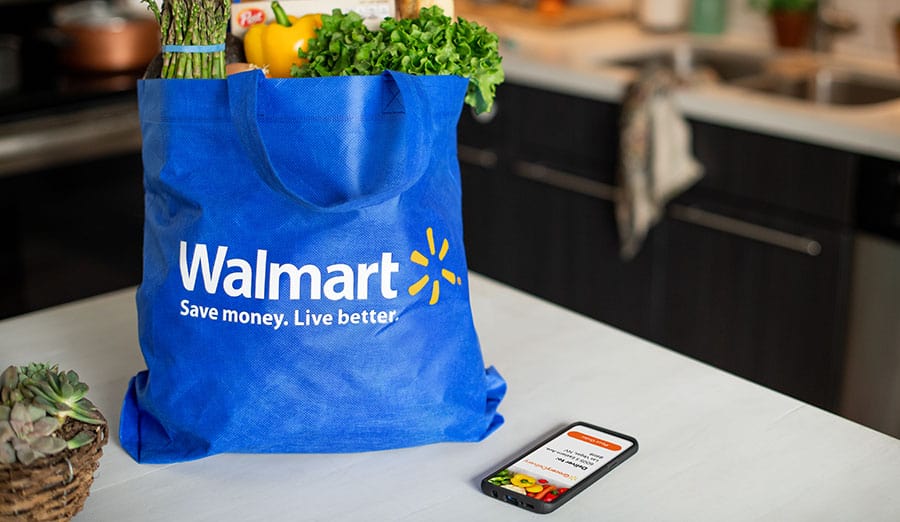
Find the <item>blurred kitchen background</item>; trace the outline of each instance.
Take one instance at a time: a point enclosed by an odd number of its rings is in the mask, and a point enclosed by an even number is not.
[[[821,0],[813,32],[798,49],[775,49],[769,16],[746,0],[524,0],[512,2],[466,0],[457,4],[457,12],[485,23],[501,35],[508,77],[492,113],[476,116],[464,110],[459,130],[467,251],[471,269],[895,436],[900,436],[900,27],[900,0]],[[140,283],[143,201],[135,81],[158,48],[154,26],[139,1],[0,0],[0,289],[1,319]],[[700,91],[679,96],[692,138],[691,153],[704,168],[704,178],[676,193],[635,254],[623,257],[616,215],[622,162],[623,101],[627,86],[647,64],[683,66],[685,60],[749,90]],[[774,54],[796,61],[841,60],[841,77],[830,77],[824,100],[768,81],[759,64]],[[630,58],[607,64],[603,53],[614,47]],[[879,74],[848,74],[847,63]],[[795,101],[767,103],[762,93]]]

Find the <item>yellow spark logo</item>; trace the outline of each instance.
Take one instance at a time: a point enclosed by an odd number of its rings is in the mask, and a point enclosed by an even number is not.
[[[417,265],[428,268],[432,259],[436,256],[438,261],[443,261],[449,250],[449,243],[447,239],[443,239],[439,252],[437,251],[432,228],[428,227],[426,233],[430,256],[426,256],[417,250],[413,251],[410,256],[410,260]],[[415,296],[420,292],[431,282],[431,295],[429,301],[429,305],[434,305],[439,301],[440,293],[440,278],[436,278],[432,280],[430,274],[426,274],[410,286],[408,291],[411,296]],[[454,285],[460,285],[462,282],[460,278],[451,271],[445,268],[441,268],[440,272],[441,278]]]

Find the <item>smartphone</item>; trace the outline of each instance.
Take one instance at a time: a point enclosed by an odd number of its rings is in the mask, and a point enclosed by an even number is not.
[[[638,449],[638,441],[630,436],[583,422],[576,422],[564,428],[528,450],[482,480],[481,488],[484,493],[497,499],[533,512],[545,514],[553,511],[636,453]]]

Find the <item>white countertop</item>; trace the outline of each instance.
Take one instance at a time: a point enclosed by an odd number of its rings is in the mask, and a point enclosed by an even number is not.
[[[737,378],[591,320],[475,275],[470,278],[474,314],[487,364],[494,364],[508,381],[509,391],[500,409],[507,423],[481,444],[443,444],[374,453],[331,455],[221,455],[177,465],[140,465],[129,459],[114,436],[106,448],[92,492],[78,521],[391,520],[530,520],[536,516],[483,495],[477,487],[481,477],[539,437],[572,420],[584,420],[633,435],[641,442],[637,455],[552,515],[555,520],[655,521],[828,520],[900,521],[900,441]],[[0,351],[5,365],[47,360],[78,371],[92,387],[90,395],[117,431],[120,405],[129,377],[144,367],[137,343],[134,290],[126,290],[0,322]]]
[[[612,65],[609,60],[673,47],[684,42],[761,54],[772,54],[772,49],[767,43],[747,40],[732,36],[700,36],[687,33],[655,34],[642,31],[631,21],[616,20],[562,29],[527,27],[501,20],[476,18],[500,35],[504,70],[509,81],[607,101],[620,101],[627,84],[635,78],[634,71]],[[680,89],[677,100],[685,115],[696,119],[900,161],[900,100],[861,106],[823,106],[784,97],[778,97],[721,84],[703,84]],[[815,59],[828,63],[900,78],[900,69],[895,62],[832,56],[816,55]]]

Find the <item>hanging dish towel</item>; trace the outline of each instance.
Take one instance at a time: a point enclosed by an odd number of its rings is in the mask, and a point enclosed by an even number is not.
[[[652,68],[643,72],[638,80],[629,88],[623,103],[620,142],[620,163],[618,175],[619,190],[616,201],[616,216],[620,239],[620,254],[623,259],[631,259],[638,253],[650,228],[659,221],[668,201],[698,181],[702,176],[702,167],[691,154],[691,131],[674,102],[672,92],[678,81],[672,71],[662,68]]]

